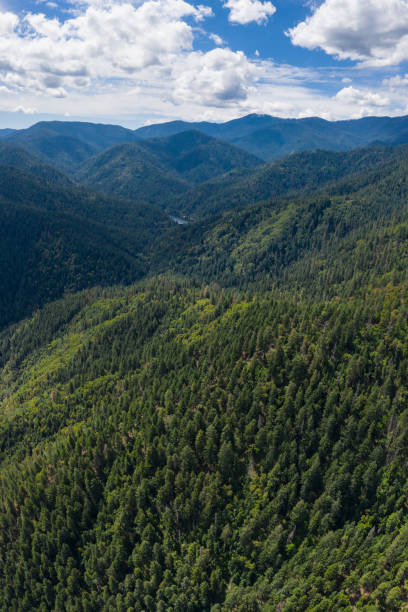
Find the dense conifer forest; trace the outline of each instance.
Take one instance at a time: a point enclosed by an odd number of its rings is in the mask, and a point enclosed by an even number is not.
[[[0,268],[0,610],[18,612],[197,612],[398,611],[408,608],[408,476],[408,225],[407,148],[377,145],[349,152],[301,151],[268,165],[227,143],[189,131],[174,140],[171,134],[144,142],[154,172],[145,164],[143,178],[126,165],[129,151],[140,153],[140,133],[118,133],[110,126],[98,137],[97,128],[75,125],[74,137],[94,152],[65,174],[43,157],[6,142],[0,148]],[[75,181],[105,157],[116,162],[104,169],[116,182],[120,168],[139,186],[126,198],[98,193]],[[60,124],[35,130],[35,137],[67,138]],[[183,185],[179,199],[163,187],[163,175]],[[169,215],[182,215],[188,223],[178,226]],[[149,198],[154,189],[163,196],[152,205]],[[225,158],[218,174],[218,157]]]

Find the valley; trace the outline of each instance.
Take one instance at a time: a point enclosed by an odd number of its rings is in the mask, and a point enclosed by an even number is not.
[[[224,124],[171,122],[130,130],[116,126],[71,122],[43,122],[27,129],[0,131],[0,610],[15,611],[219,612],[377,610],[388,612],[403,610],[408,606],[407,511],[408,321],[408,118],[376,117],[331,123],[315,118],[285,120],[263,115],[251,115]]]

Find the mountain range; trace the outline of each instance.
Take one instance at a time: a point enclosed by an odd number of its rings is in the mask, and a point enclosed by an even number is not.
[[[362,119],[331,122],[315,117],[300,119],[282,119],[265,115],[254,114],[224,123],[218,124],[206,122],[192,123],[177,121],[143,127],[134,132],[140,138],[165,137],[188,130],[195,129],[209,135],[229,142],[267,161],[273,160],[296,151],[319,149],[339,151],[366,146],[374,143],[389,144],[402,144],[408,142],[408,117],[367,117]]]
[[[133,130],[127,129],[120,126],[77,122],[40,122],[26,129],[20,130],[0,130],[0,139],[18,144],[66,171],[72,172],[92,156],[112,146],[129,142],[138,142],[155,138],[167,138],[183,132],[196,131],[234,145],[268,162],[298,151],[319,149],[342,151],[374,144],[403,144],[408,142],[408,117],[367,117],[362,119],[330,122],[316,117],[300,119],[283,119],[266,115],[253,114],[223,123],[174,121],[146,126]]]
[[[408,608],[407,504],[408,414],[408,152],[406,118],[378,118],[332,123],[318,119],[284,120],[254,115],[223,124],[172,122],[131,131],[113,126],[54,122],[0,133],[0,610],[247,612],[369,610],[395,612]]]

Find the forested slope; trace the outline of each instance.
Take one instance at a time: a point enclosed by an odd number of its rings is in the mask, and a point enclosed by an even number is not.
[[[46,163],[23,148],[8,142],[0,142],[0,165],[2,175],[5,171],[4,168],[14,168],[17,170],[31,174],[38,179],[46,181],[49,187],[73,187],[73,182],[67,176],[58,170],[52,165]]]
[[[123,144],[111,148],[90,159],[77,173],[76,177],[78,181],[91,189],[105,193],[113,194],[127,198],[159,205],[164,208],[168,200],[178,196],[189,188],[188,183],[166,166],[161,159],[152,152],[144,149],[138,144]]]
[[[110,285],[120,283],[130,283],[146,275],[149,269],[149,257],[150,247],[159,236],[172,225],[171,220],[160,210],[150,206],[117,198],[98,195],[76,186],[55,171],[57,175],[53,181],[53,169],[46,166],[28,165],[30,172],[11,167],[0,167],[0,328],[10,322],[18,321],[49,301],[70,292],[97,285]]]
[[[178,214],[188,216],[194,219],[212,216],[223,211],[242,208],[246,205],[284,196],[310,192],[351,175],[360,173],[375,168],[380,174],[389,162],[395,158],[397,164],[408,157],[408,146],[392,147],[373,146],[342,153],[321,150],[296,153],[274,162],[254,168],[233,170],[215,179],[196,186],[183,194],[170,199],[169,208],[176,210]]]
[[[406,244],[408,205],[408,161],[404,150],[403,154],[377,167],[351,175],[307,195],[279,198],[231,211],[185,226],[174,228],[155,251],[154,270],[159,271],[171,269],[206,282],[218,282],[226,286],[239,286],[244,288],[251,284],[259,290],[276,286],[311,296],[330,297],[337,295],[353,295],[383,275],[385,283],[390,279],[406,280]]]
[[[91,188],[96,190],[158,205],[180,215],[184,210],[177,204],[181,195],[192,187],[237,168],[238,175],[248,168],[254,168],[262,164],[261,160],[250,154],[229,144],[210,137],[197,131],[187,131],[171,137],[145,140],[137,143],[127,143],[112,147],[91,158],[76,173],[77,180]]]
[[[239,201],[235,210],[222,210],[228,198],[225,191],[215,215],[183,227],[173,227],[165,214],[153,206],[96,194],[70,183],[53,186],[27,159],[24,170],[0,166],[0,312],[11,325],[0,330],[0,610],[19,612],[199,612],[398,611],[408,608],[408,519],[407,515],[408,397],[408,161],[406,148],[376,147],[347,154],[307,153],[258,170],[260,202]],[[226,188],[233,185],[233,173],[219,181]]]
[[[400,609],[407,601],[406,518],[407,388],[407,285],[369,291],[364,298],[309,304],[290,298],[228,294],[216,287],[199,290],[164,280],[124,291],[89,292],[66,298],[0,336],[3,359],[1,382],[2,411],[1,426],[0,606],[6,610],[275,610]]]
[[[78,122],[44,121],[22,130],[15,130],[5,136],[4,140],[22,147],[65,172],[72,173],[89,158],[102,150],[119,143],[138,141],[137,136],[130,130],[119,126]]]

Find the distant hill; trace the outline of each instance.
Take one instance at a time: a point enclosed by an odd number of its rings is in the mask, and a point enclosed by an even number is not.
[[[167,217],[159,208],[113,196],[94,193],[80,186],[74,185],[52,185],[46,181],[26,172],[13,168],[0,166],[0,197],[6,201],[52,211],[66,212],[118,229],[122,232],[131,234],[133,243],[136,244],[140,238],[140,244],[145,244],[149,237],[144,236],[140,237],[137,231],[141,222],[147,223],[153,230],[156,224],[169,223]]]
[[[283,119],[265,115],[253,114],[221,124],[205,122],[192,123],[177,121],[142,127],[134,132],[140,138],[165,137],[187,130],[195,129],[214,137],[230,142],[267,161],[276,159],[297,151],[323,149],[339,151],[366,146],[374,142],[386,144],[402,144],[408,141],[408,117],[371,117],[355,120],[331,122],[315,117],[299,119]]]
[[[75,122],[54,122],[40,122],[27,129],[14,131],[6,136],[6,141],[14,143],[41,157],[63,171],[72,172],[78,168],[84,161],[102,150],[115,144],[123,142],[133,142],[139,139],[135,133],[120,126]]]
[[[18,131],[10,128],[3,128],[5,129],[0,129],[0,139],[6,138],[12,134],[13,133]]]
[[[261,160],[236,147],[218,140],[196,131],[188,131],[167,138],[146,140],[136,144],[121,144],[104,151],[87,162],[76,175],[79,181],[94,189],[157,204],[166,209],[170,198],[177,198],[194,184],[202,182],[235,168],[253,168],[261,164]]]

